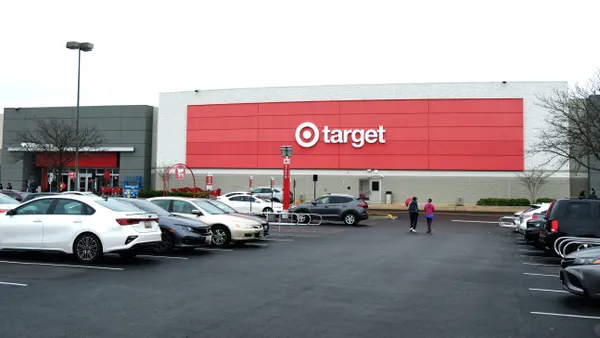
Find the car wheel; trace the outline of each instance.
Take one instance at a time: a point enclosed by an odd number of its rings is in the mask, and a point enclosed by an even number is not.
[[[263,210],[263,215],[265,216],[269,216],[266,214],[271,213],[273,212],[273,209],[269,207],[265,207]]]
[[[231,241],[231,236],[229,231],[228,228],[222,225],[217,225],[212,228],[213,233],[212,237],[212,241],[215,246],[224,246],[230,243]]]
[[[156,252],[161,253],[166,253],[171,252],[174,246],[174,240],[173,236],[169,231],[165,229],[161,229],[161,244],[154,249]]]
[[[350,212],[350,213],[345,214],[343,217],[343,223],[346,225],[354,225],[358,224],[358,218],[355,214]]]
[[[89,233],[85,233],[76,238],[75,242],[74,240],[73,250],[76,257],[80,262],[88,263],[92,263],[98,260],[102,255],[102,246],[101,242],[98,237],[94,235]]]

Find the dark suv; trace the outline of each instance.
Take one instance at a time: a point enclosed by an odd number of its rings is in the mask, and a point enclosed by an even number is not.
[[[600,238],[600,200],[596,199],[566,198],[554,201],[549,208],[545,218],[546,222],[539,239],[540,242],[548,253],[556,254],[553,247],[555,240],[560,237],[567,236]]]
[[[330,194],[321,197],[309,203],[302,203],[290,209],[290,212],[297,213],[317,214],[321,215],[324,221],[341,221],[347,225],[356,225],[362,220],[368,219],[368,206],[366,202],[359,198],[344,194]],[[301,218],[298,222],[302,223]]]

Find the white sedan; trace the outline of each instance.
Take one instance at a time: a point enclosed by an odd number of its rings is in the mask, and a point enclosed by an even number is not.
[[[224,203],[241,212],[246,213],[262,214],[275,212],[279,213],[283,211],[283,204],[278,202],[274,202],[257,197],[243,194],[238,195],[233,195],[228,197],[222,196],[223,197],[217,200]]]
[[[3,194],[0,194],[0,213],[3,213],[15,208],[16,207],[22,203],[13,198]]]
[[[213,233],[212,238],[214,246],[223,246],[227,245],[231,242],[244,242],[259,239],[264,236],[264,227],[257,221],[252,220],[247,217],[230,214],[206,200],[200,199],[191,199],[180,197],[168,196],[170,197],[160,197],[147,199],[162,208],[174,214],[181,216],[199,220],[210,225]]]
[[[81,262],[92,263],[106,253],[118,253],[124,257],[136,256],[139,248],[148,246],[152,247],[160,244],[162,239],[157,216],[113,199],[94,196],[68,195],[52,195],[31,200],[0,215],[0,250],[33,250],[62,252],[74,255]]]

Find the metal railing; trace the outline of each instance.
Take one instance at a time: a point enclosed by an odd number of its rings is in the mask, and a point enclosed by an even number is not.
[[[519,224],[514,222],[521,219],[520,218],[520,217],[509,216],[499,217],[499,226],[504,227],[514,228],[518,227]]]
[[[281,236],[281,226],[289,226],[292,233],[293,227],[298,226],[318,226],[322,224],[323,220],[322,216],[320,214],[308,213],[294,213],[284,212],[280,213],[270,212],[261,214],[265,216],[270,228],[273,226],[278,226],[279,233]]]
[[[564,258],[567,252],[567,249],[573,246],[578,246],[575,251],[591,247],[600,246],[600,239],[596,238],[578,237],[566,236],[564,237],[560,237],[556,239],[553,245],[554,251],[559,255]]]

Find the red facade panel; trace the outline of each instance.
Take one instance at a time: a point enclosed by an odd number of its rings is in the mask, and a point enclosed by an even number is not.
[[[79,153],[79,168],[118,168],[118,153],[114,152],[93,152],[89,153]],[[36,155],[36,165],[39,167],[51,167],[60,160],[55,153],[51,154],[38,152]],[[75,167],[74,161],[70,161],[66,163],[65,167]],[[64,160],[74,158],[75,155],[71,154]]]
[[[523,146],[523,99],[424,99],[420,100],[391,100],[292,102],[188,106],[187,141],[187,165],[196,168],[281,168],[280,145],[293,145],[292,167],[300,169],[368,169],[427,170],[522,170],[524,165]],[[315,145],[309,148],[302,148],[296,141],[296,128],[303,122],[313,123],[317,128],[319,138]],[[348,130],[346,143],[325,143],[324,126],[330,129]],[[351,133],[353,129],[376,130],[381,126],[386,130],[383,135],[384,143],[380,143],[377,134],[368,134],[375,139],[375,143],[361,143],[359,132]],[[312,132],[307,132],[306,138],[300,133],[301,139],[305,141],[312,139]]]

